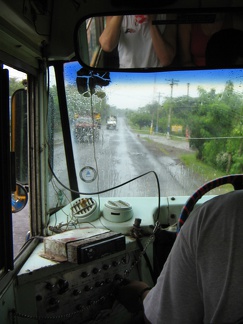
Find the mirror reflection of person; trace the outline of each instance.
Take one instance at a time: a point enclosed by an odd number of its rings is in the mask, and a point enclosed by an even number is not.
[[[156,20],[166,20],[166,15],[130,15],[126,16],[110,16],[106,17],[106,26],[99,39],[102,49],[106,52],[111,52],[118,46],[119,62],[121,68],[132,68],[155,67],[162,67],[170,65],[175,57],[176,47],[176,26],[172,24],[164,25],[153,25],[152,22],[156,17]]]
[[[178,31],[180,47],[180,57],[182,66],[205,66],[205,53],[208,42],[212,35],[217,32],[223,29],[228,28],[232,25],[231,17],[228,16],[222,13],[223,14],[217,14],[216,17],[215,22],[211,23],[180,24]]]
[[[209,67],[216,67],[220,68],[224,67],[227,68],[235,66],[243,66],[243,30],[232,28],[224,29],[217,32],[211,37],[207,45],[206,53],[205,53],[207,65]]]

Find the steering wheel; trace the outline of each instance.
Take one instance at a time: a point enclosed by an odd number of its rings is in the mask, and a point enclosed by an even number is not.
[[[183,207],[180,215],[178,221],[178,227],[177,232],[179,232],[181,228],[187,219],[190,213],[193,209],[198,200],[206,193],[211,190],[222,185],[227,184],[232,184],[235,190],[238,190],[243,189],[243,174],[235,174],[233,175],[229,175],[218,178],[217,178],[206,183],[190,196],[186,203]]]

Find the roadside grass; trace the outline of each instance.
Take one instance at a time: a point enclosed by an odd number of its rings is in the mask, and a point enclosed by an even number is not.
[[[221,171],[217,170],[201,161],[196,158],[196,152],[191,152],[193,153],[188,153],[182,154],[178,157],[184,165],[192,170],[197,174],[199,174],[201,177],[207,181],[211,179],[217,178],[226,175]],[[160,151],[167,155],[171,153],[164,147],[158,143],[154,141],[148,137],[144,137],[144,138],[147,142],[154,143]],[[171,140],[184,141],[185,141],[185,138],[183,138],[171,135]],[[149,134],[148,130],[141,131],[140,129],[140,134]],[[165,135],[160,134],[163,136]],[[135,131],[138,132],[138,130]]]
[[[196,152],[194,152],[192,153],[179,155],[181,156],[179,157],[183,164],[193,170],[195,171],[193,172],[199,173],[203,178],[207,179],[211,179],[220,177],[226,175],[221,171],[217,170],[214,168],[200,161],[196,158]]]
[[[135,128],[130,126],[131,131],[135,132],[139,134],[145,134],[149,135],[150,133],[150,132],[149,128],[145,128],[141,129]]]
[[[198,175],[202,182],[202,185],[207,182],[211,180],[215,179],[219,177],[225,176],[225,173],[214,168],[197,159],[196,156],[196,152],[191,152],[193,153],[187,153],[179,155],[178,158],[185,166],[191,170],[193,174]],[[157,143],[148,137],[144,137],[144,140],[151,143],[153,142],[160,151],[166,155],[169,155],[170,153],[167,149],[158,143]],[[220,189],[214,189],[213,192],[214,194],[214,190],[217,190],[217,193],[222,193],[232,191],[232,185],[225,185],[220,187]],[[134,131],[139,134],[150,134],[149,129],[144,129],[140,130],[136,129],[131,129]],[[185,141],[185,139],[180,137],[171,135],[171,139],[173,140],[180,141]],[[164,136],[164,134],[160,135]]]
[[[217,178],[220,177],[225,176],[225,173],[214,168],[200,161],[196,158],[196,152],[192,152],[194,153],[184,154],[180,155],[179,158],[183,164],[191,170],[194,174],[198,174],[203,180],[204,183]],[[233,186],[229,184],[219,187],[219,189],[214,193],[225,193],[233,190]]]

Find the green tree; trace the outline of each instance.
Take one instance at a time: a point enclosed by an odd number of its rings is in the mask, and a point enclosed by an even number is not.
[[[23,81],[19,81],[17,78],[13,77],[11,77],[10,80],[9,84],[10,88],[10,96],[12,96],[15,91],[21,89],[25,88],[24,87]]]
[[[242,104],[242,98],[234,92],[234,86],[232,82],[227,81],[224,90],[221,94],[216,94],[214,90],[206,91],[202,88],[198,88],[199,96],[197,100],[197,107],[193,114],[190,114],[191,145],[193,145],[197,150],[198,154],[198,158],[210,165],[227,172],[230,170],[241,170],[239,167],[242,162],[242,143],[241,139],[232,139],[231,136],[242,136],[242,116],[241,110]]]
[[[130,114],[130,121],[135,125],[137,125],[141,130],[143,127],[147,127],[150,126],[151,122],[151,114],[146,112],[141,112],[142,111],[138,112],[134,112]]]

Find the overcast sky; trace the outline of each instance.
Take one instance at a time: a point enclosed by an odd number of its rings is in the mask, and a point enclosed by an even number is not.
[[[239,70],[194,71],[163,72],[158,74],[148,73],[147,75],[138,73],[132,74],[123,73],[122,77],[117,73],[111,73],[111,83],[105,90],[107,94],[109,104],[117,106],[117,108],[129,108],[136,109],[154,101],[158,101],[162,104],[166,97],[171,96],[171,84],[173,84],[173,97],[183,96],[188,94],[193,97],[198,96],[198,87],[200,86],[207,90],[215,89],[217,93],[222,92],[227,81],[231,80],[234,84],[235,91],[242,92],[243,71],[238,69]]]
[[[5,65],[4,64],[4,68],[7,68],[9,70],[9,74],[10,78],[15,78],[19,80],[27,79],[26,78],[26,74],[24,73],[9,67]]]
[[[227,81],[231,80],[234,84],[235,91],[242,92],[243,73],[243,69],[236,69],[234,70],[221,70],[181,71],[172,72],[150,73],[144,73],[110,72],[111,81],[109,86],[103,88],[107,96],[107,101],[109,105],[122,109],[123,108],[136,109],[157,100],[162,104],[166,97],[171,96],[171,85],[173,82],[173,97],[181,96],[189,94],[189,95],[194,97],[198,95],[197,89],[199,85],[208,91],[213,88],[219,93],[222,92]],[[76,62],[72,64],[67,64],[67,68],[65,72],[66,81],[76,85],[76,81],[77,71],[82,67]],[[26,78],[25,74],[16,70],[9,68],[10,73],[10,77],[15,77],[21,80]]]

